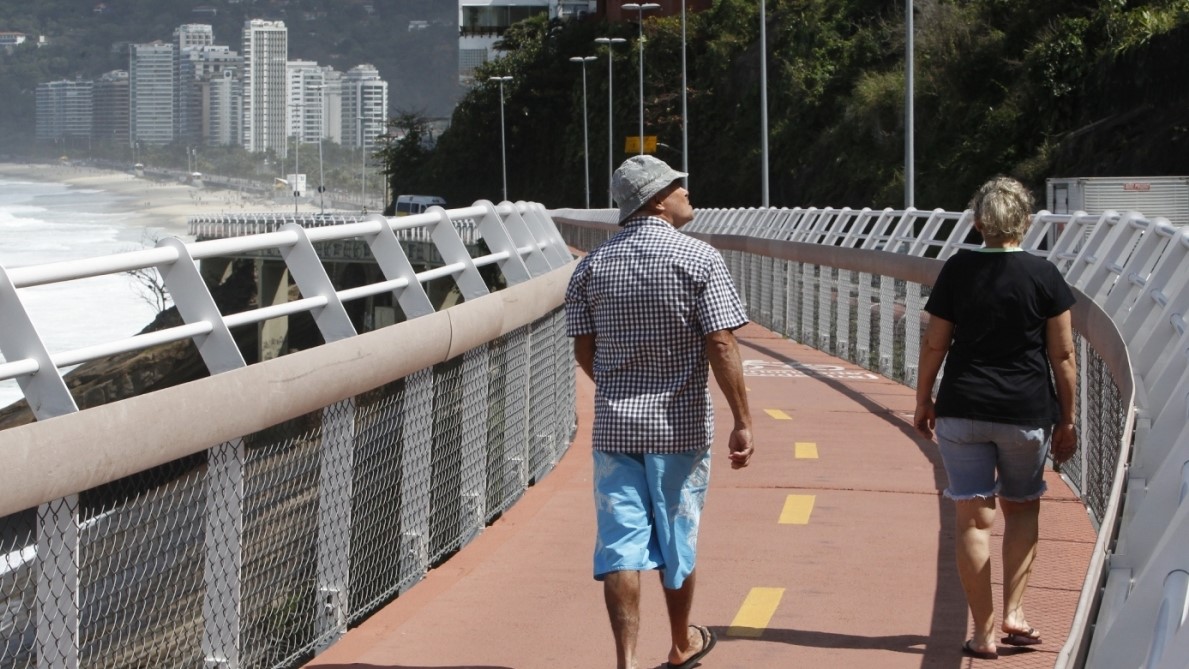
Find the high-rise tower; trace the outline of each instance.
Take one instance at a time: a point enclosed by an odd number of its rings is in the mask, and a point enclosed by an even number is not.
[[[341,88],[342,102],[342,133],[344,146],[361,147],[370,152],[378,148],[377,138],[386,132],[388,97],[388,83],[382,79],[374,66],[369,64],[362,64],[351,69],[343,76]]]
[[[202,48],[212,46],[214,42],[212,26],[205,24],[185,24],[176,28],[173,35],[175,50],[175,137],[190,142],[198,142],[201,138],[201,116],[200,95],[193,56]]]
[[[270,149],[283,152],[286,142],[286,92],[288,51],[287,46],[287,30],[283,22],[254,19],[245,22],[243,33],[243,113],[242,140],[244,148],[252,152],[262,152]]]
[[[152,144],[168,144],[175,139],[174,108],[175,45],[157,41],[149,44],[135,44],[130,46],[130,65],[129,70],[130,92],[130,132],[132,141],[141,141]]]

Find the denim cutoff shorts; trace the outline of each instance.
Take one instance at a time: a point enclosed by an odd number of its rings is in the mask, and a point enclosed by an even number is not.
[[[679,589],[695,567],[698,530],[710,475],[710,447],[675,454],[629,454],[594,451],[594,496],[597,532],[593,563],[595,579],[601,581],[610,572],[662,569],[663,585],[669,589]]]
[[[1047,489],[1043,476],[1050,446],[1051,426],[1037,427],[951,417],[938,417],[935,432],[949,484],[944,491],[945,496],[955,500],[985,499],[996,496],[1007,501],[1024,502],[1039,499]]]

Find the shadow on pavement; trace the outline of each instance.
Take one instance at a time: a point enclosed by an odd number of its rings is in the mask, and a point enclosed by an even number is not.
[[[936,581],[929,586],[935,594],[929,636],[860,637],[793,630],[768,630],[763,638],[795,644],[833,648],[882,648],[923,655],[921,667],[953,666],[952,662],[961,658],[960,647],[965,638],[966,622],[966,600],[960,584],[954,559],[955,523],[954,504],[938,493],[937,498],[938,537]],[[947,480],[935,442],[921,437],[910,422],[883,405],[839,380],[810,373],[809,376],[849,398],[910,439],[920,453],[933,466],[935,487],[939,490],[946,488]],[[792,365],[801,365],[802,361],[764,345],[761,340],[740,337],[739,345]],[[908,639],[917,639],[912,644],[905,644]],[[882,645],[872,645],[873,640],[879,640]],[[844,364],[858,366],[843,359]]]
[[[807,647],[849,649],[875,649],[921,655],[925,654],[929,637],[920,635],[864,636],[809,630],[801,630],[770,628],[764,629],[760,638],[727,636],[729,627],[712,627],[721,643],[753,642],[780,643]]]

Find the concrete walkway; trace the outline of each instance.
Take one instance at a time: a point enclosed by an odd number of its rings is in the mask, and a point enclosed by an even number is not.
[[[934,445],[917,437],[911,428],[913,390],[749,324],[740,334],[758,451],[750,468],[732,472],[724,454],[716,462],[701,537],[694,619],[715,629],[720,643],[701,665],[705,669],[767,667],[957,668],[987,665],[960,655],[971,625],[953,559],[953,505],[936,491],[945,477]],[[613,668],[613,644],[599,586],[590,575],[593,528],[589,434],[593,385],[579,372],[579,436],[559,466],[465,549],[306,666],[328,669],[490,669]],[[1029,621],[1043,632],[1045,643],[1032,649],[1004,649],[994,668],[1052,667],[1067,634],[1095,537],[1083,508],[1056,474],[1049,475],[1050,492],[1042,505],[1040,553],[1026,600]],[[640,643],[641,668],[663,667],[669,645],[663,598],[655,578],[645,580]],[[720,399],[718,424],[721,435],[730,418]],[[996,553],[994,583],[1002,583]]]

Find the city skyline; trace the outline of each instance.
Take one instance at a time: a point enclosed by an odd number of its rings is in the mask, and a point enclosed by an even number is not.
[[[289,60],[287,28],[282,20],[245,19],[240,53],[216,43],[210,24],[182,24],[174,30],[172,43],[159,40],[128,45],[129,69],[106,72],[95,80],[81,79],[42,82],[37,85],[36,138],[42,141],[56,141],[65,138],[165,145],[175,141],[211,146],[239,145],[253,153],[272,151],[287,157],[290,140],[307,143],[328,140],[353,148],[376,149],[388,125],[388,85],[373,64],[360,63],[344,73],[310,60]],[[112,125],[113,118],[127,118],[126,130]]]

